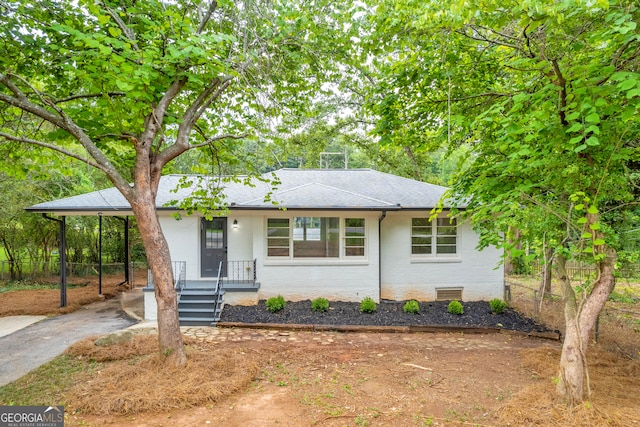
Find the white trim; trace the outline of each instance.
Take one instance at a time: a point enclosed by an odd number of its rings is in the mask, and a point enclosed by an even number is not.
[[[292,212],[287,215],[277,215],[269,214],[264,217],[264,234],[263,238],[264,250],[264,265],[289,265],[293,266],[300,265],[365,265],[369,264],[370,243],[369,228],[372,219],[360,212],[349,212],[341,213],[308,211],[302,213],[296,212]],[[293,231],[294,217],[306,217],[339,218],[339,244],[337,257],[321,257],[317,258],[309,257],[293,257],[294,248]],[[282,219],[283,217],[289,220],[289,256],[268,256],[268,223],[269,219]],[[348,218],[362,218],[364,221],[364,255],[352,256],[345,255],[345,220]]]
[[[463,262],[460,252],[462,245],[462,236],[460,232],[460,221],[456,218],[456,223],[455,227],[456,231],[456,241],[455,245],[456,253],[450,254],[438,254],[437,251],[438,244],[437,243],[438,231],[437,219],[441,219],[446,218],[451,219],[448,215],[440,214],[431,220],[432,228],[432,232],[431,236],[432,240],[431,246],[432,252],[431,254],[415,254],[411,253],[413,249],[413,244],[412,240],[413,234],[413,229],[412,220],[415,218],[429,218],[429,216],[416,216],[412,213],[410,216],[409,228],[410,242],[410,263],[417,263],[421,262],[432,263],[436,263],[441,262],[445,263],[450,262]]]
[[[462,263],[464,258],[457,256],[459,257],[422,257],[412,256],[410,260],[411,263]]]
[[[301,258],[291,259],[283,257],[279,260],[272,257],[264,260],[264,265],[269,266],[337,266],[360,265],[368,265],[370,260],[368,260],[329,258]]]

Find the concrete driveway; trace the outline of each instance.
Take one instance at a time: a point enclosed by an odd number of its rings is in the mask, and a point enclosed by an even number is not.
[[[21,377],[36,368],[63,353],[68,346],[86,337],[105,334],[127,328],[139,321],[127,315],[123,309],[119,298],[114,298],[85,306],[74,312],[44,319],[12,332],[0,337],[0,386],[5,385]],[[2,318],[0,318],[0,329],[2,329]],[[9,327],[9,320],[5,326]]]

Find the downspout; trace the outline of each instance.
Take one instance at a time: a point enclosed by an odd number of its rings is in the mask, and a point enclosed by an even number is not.
[[[386,211],[382,211],[381,215],[378,220],[378,247],[378,269],[379,293],[379,297],[381,297],[382,289],[382,276],[381,278],[382,270],[382,256],[381,251],[382,247],[381,230],[381,225],[382,221],[386,218],[387,213]]]
[[[67,297],[66,264],[66,221],[64,216],[60,217],[63,219],[58,219],[50,217],[43,213],[42,216],[46,219],[54,221],[59,223],[60,229],[60,240],[59,244],[60,264],[60,307],[67,307]]]
[[[103,270],[102,266],[103,250],[103,216],[102,212],[98,212],[99,222],[99,282],[99,286],[98,293],[101,297],[102,293],[102,288]]]

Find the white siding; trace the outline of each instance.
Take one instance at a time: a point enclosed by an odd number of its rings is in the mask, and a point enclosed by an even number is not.
[[[420,300],[434,300],[437,287],[463,287],[463,299],[469,301],[502,298],[504,289],[503,268],[499,265],[501,252],[492,246],[481,251],[477,251],[478,236],[468,224],[458,224],[457,256],[433,258],[411,256],[411,217],[429,217],[429,211],[425,212],[390,212],[382,223],[381,233],[382,245],[382,291],[381,298],[393,300],[415,299]]]
[[[260,222],[260,219],[245,213],[231,213],[228,219],[228,252],[227,257],[229,261],[249,261],[255,258],[253,246],[255,222]],[[233,229],[233,221],[238,220],[237,228]]]
[[[199,278],[200,274],[199,256],[200,250],[200,218],[196,216],[189,216],[183,215],[182,219],[178,220],[170,216],[164,216],[159,218],[163,232],[168,243],[171,255],[172,261],[186,261],[186,280],[194,280]]]
[[[201,240],[200,226],[202,218],[198,216],[184,216],[179,220],[169,216],[160,218],[162,228],[169,245],[172,261],[186,261],[186,280],[201,280],[200,257]],[[228,260],[235,261],[248,261],[254,258],[252,246],[253,240],[253,223],[256,222],[256,218],[234,214],[228,217],[227,224],[227,232]],[[239,226],[234,230],[233,223],[236,218]]]
[[[377,235],[380,212],[334,211],[240,211],[232,212],[228,218],[228,261],[240,261],[257,260],[256,274],[260,287],[257,298],[262,299],[280,295],[291,301],[305,300],[321,297],[336,301],[361,301],[366,295],[374,299],[405,300],[409,299],[434,300],[437,287],[463,287],[463,300],[472,301],[503,297],[503,269],[499,264],[501,252],[491,246],[480,252],[476,249],[478,237],[468,224],[458,224],[458,254],[449,258],[419,258],[411,255],[411,217],[429,216],[429,212],[389,212],[381,224],[381,236]],[[266,258],[266,222],[268,218],[303,216],[338,216],[342,220],[347,217],[366,219],[366,257],[300,259]],[[171,217],[160,217],[161,223],[174,261],[187,261],[187,280],[200,280],[200,216],[185,217],[178,221]],[[255,300],[255,294],[242,296],[236,303],[245,304]],[[379,249],[380,245],[382,264],[381,281],[379,277]],[[238,227],[234,230],[232,222],[238,220]]]

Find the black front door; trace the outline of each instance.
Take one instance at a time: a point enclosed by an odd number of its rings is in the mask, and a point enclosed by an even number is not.
[[[222,276],[226,276],[227,236],[226,230],[227,226],[227,218],[216,218],[209,220],[203,218],[201,225],[201,277],[217,277],[220,262],[224,262]]]

